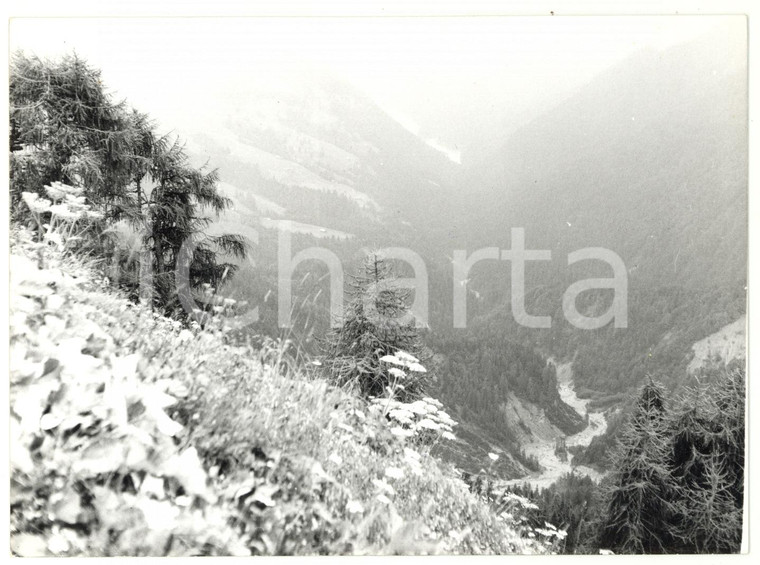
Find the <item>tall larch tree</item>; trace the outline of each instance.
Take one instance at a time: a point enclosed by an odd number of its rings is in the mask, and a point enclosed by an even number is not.
[[[671,544],[668,524],[673,512],[671,500],[673,493],[671,477],[667,463],[668,443],[664,387],[650,378],[643,387],[631,418],[621,431],[618,442],[611,456],[611,473],[608,479],[604,502],[605,508],[600,535],[600,547],[619,553],[664,553]]]
[[[45,186],[55,181],[81,186],[88,201],[104,213],[106,228],[122,221],[144,235],[145,256],[150,256],[154,294],[153,304],[167,312],[179,308],[180,292],[189,298],[193,289],[205,283],[217,286],[232,275],[237,267],[231,260],[246,257],[246,243],[242,237],[232,234],[211,235],[206,232],[214,217],[230,207],[231,202],[218,192],[216,171],[193,167],[178,139],[157,135],[155,125],[147,115],[128,108],[125,102],[114,102],[104,87],[100,73],[75,54],[53,62],[19,52],[12,57],[10,79],[10,187],[12,203],[19,203],[22,191],[42,194]],[[101,229],[98,234],[92,234],[92,247],[97,254],[114,256],[115,250],[102,235],[115,230]],[[118,261],[111,261],[121,268],[137,271],[137,264],[123,264]],[[130,276],[125,279],[135,287],[139,276]],[[222,254],[231,261],[219,261]],[[180,258],[182,249],[188,251]]]

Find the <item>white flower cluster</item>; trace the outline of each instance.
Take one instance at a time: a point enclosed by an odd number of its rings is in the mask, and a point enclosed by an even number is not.
[[[194,308],[192,317],[194,325],[200,327],[199,324],[208,329],[219,329],[226,332],[233,329],[234,325],[230,325],[230,320],[248,308],[248,301],[240,301],[217,294],[217,290],[208,283],[203,283],[196,297],[203,305],[203,309],[199,308]]]
[[[443,406],[440,401],[429,397],[409,403],[405,403],[389,398],[377,398],[371,399],[370,410],[384,413],[394,426],[389,430],[393,435],[403,438],[409,438],[413,437],[431,439],[439,437],[452,440],[456,439],[452,431],[457,424],[442,408]]]
[[[92,218],[100,218],[103,214],[91,210],[82,194],[83,188],[69,185],[56,181],[44,187],[46,193],[50,199],[41,198],[37,193],[23,192],[21,196],[32,212],[37,213],[50,212],[55,216],[69,220],[77,220],[85,216]]]
[[[68,241],[79,239],[74,234],[74,227],[80,219],[98,219],[104,217],[101,212],[93,211],[86,201],[81,187],[75,187],[59,182],[54,182],[44,188],[50,199],[42,198],[38,194],[30,192],[23,192],[22,197],[37,223],[39,231],[45,241],[62,248]],[[41,215],[47,212],[51,214],[50,222],[43,225]]]
[[[51,200],[40,198],[38,194],[29,192],[22,192],[22,198],[32,212],[38,214],[48,212],[52,204]]]
[[[386,355],[381,358],[380,361],[402,367],[410,371],[424,373],[428,371],[420,364],[418,359],[409,353],[399,350],[393,355]],[[407,376],[407,373],[400,369],[394,367],[388,370],[392,374],[400,376],[402,378]]]
[[[538,506],[527,498],[511,492],[505,492],[503,495],[503,501],[510,507],[515,508],[519,508],[527,510],[537,510],[540,508]]]
[[[552,524],[548,522],[544,522],[545,528],[534,528],[534,531],[540,535],[550,539],[555,538],[561,540],[567,537],[567,532],[564,530],[557,529],[557,527]]]
[[[404,380],[409,378],[409,373],[427,373],[425,367],[421,365],[418,359],[412,355],[399,349],[394,355],[386,355],[380,358],[380,361],[389,365],[394,365],[387,369],[389,375],[394,378],[389,379],[390,384],[386,389],[391,398],[400,390],[405,390]]]
[[[501,509],[499,516],[502,520],[514,527],[522,538],[543,547],[548,548],[550,552],[555,552],[559,543],[567,537],[567,530],[559,529],[551,523],[544,521],[544,527],[531,525],[535,522],[530,516],[535,516],[535,512],[539,510],[539,506],[527,498],[511,492],[498,489],[491,493],[498,498]]]
[[[56,182],[45,188],[48,195],[55,203],[51,207],[51,212],[59,217],[71,220],[77,220],[83,217],[87,217],[93,219],[102,217],[102,213],[90,210],[92,209],[86,202],[85,198],[82,194],[83,190],[81,187],[75,187]]]

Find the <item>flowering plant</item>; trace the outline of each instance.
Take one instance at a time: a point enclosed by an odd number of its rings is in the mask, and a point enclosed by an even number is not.
[[[386,387],[387,397],[370,399],[372,411],[381,413],[393,424],[389,432],[400,438],[415,438],[424,443],[434,442],[441,438],[454,440],[453,427],[458,424],[444,410],[441,402],[428,396],[412,402],[402,402],[394,398],[397,392],[404,389],[404,380],[409,377],[409,372],[423,373],[427,370],[422,366],[417,358],[406,352],[399,350],[393,355],[385,355],[379,361],[392,366],[387,369],[388,373],[392,378],[388,387]]]
[[[83,232],[80,222],[86,219],[93,220],[103,218],[103,213],[94,210],[86,203],[82,188],[69,185],[57,181],[45,186],[45,192],[50,199],[43,198],[38,194],[30,192],[22,192],[22,198],[29,209],[37,225],[39,235],[42,241],[48,244],[52,244],[57,248],[64,250],[74,242],[80,240]],[[49,222],[44,222],[43,215],[50,213]]]

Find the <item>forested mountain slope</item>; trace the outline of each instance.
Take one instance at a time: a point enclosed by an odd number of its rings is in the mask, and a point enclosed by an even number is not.
[[[721,35],[661,51],[642,51],[597,77],[577,94],[511,136],[495,152],[470,169],[496,210],[488,236],[502,234],[505,225],[525,225],[529,242],[565,253],[582,247],[604,245],[617,252],[635,273],[632,279],[656,285],[679,284],[693,289],[720,283],[732,284],[743,275],[746,252],[747,105],[743,38]]]
[[[460,181],[472,189],[483,189],[468,210],[489,211],[460,233],[469,240],[509,248],[510,227],[525,227],[527,249],[551,249],[552,261],[527,263],[526,303],[529,314],[553,316],[552,330],[523,330],[512,323],[508,297],[509,266],[486,262],[476,267],[473,288],[490,299],[485,306],[474,300],[470,313],[475,324],[484,323],[531,342],[549,353],[575,359],[576,380],[587,390],[611,394],[636,385],[646,372],[683,373],[690,357],[692,344],[740,317],[746,310],[747,206],[747,118],[745,36],[716,35],[660,51],[641,51],[598,77],[574,95],[518,131],[470,169]],[[586,247],[604,247],[618,254],[626,266],[628,285],[628,329],[578,330],[564,321],[561,296],[572,282],[592,277],[612,277],[611,269],[601,261],[583,261],[568,267],[567,253]],[[579,310],[588,315],[601,315],[610,303],[611,292],[601,291],[581,294]],[[505,302],[500,311],[494,311],[493,303]]]
[[[581,540],[583,520],[600,517],[585,530],[603,532],[604,513],[563,509],[576,480],[568,477],[544,500],[552,515],[575,520],[573,548],[630,550],[737,551],[741,532],[744,439],[743,382],[747,241],[746,38],[717,33],[697,43],[636,53],[509,137],[491,139],[480,160],[464,171],[406,130],[355,89],[322,73],[265,77],[251,90],[230,89],[179,126],[189,145],[159,131],[151,118],[111,99],[96,72],[75,55],[53,62],[16,54],[11,69],[12,304],[11,321],[12,514],[15,552],[20,555],[394,553],[554,551],[566,533],[521,511],[536,508],[499,481],[541,472],[539,462],[522,448],[533,438],[548,442],[547,450],[595,467],[609,462],[608,447],[620,438],[605,487],[582,486],[587,495],[607,499],[606,520],[626,536]],[[584,247],[602,247],[622,258],[628,326],[581,330],[564,319],[562,295],[575,280],[611,275],[603,261],[567,265],[568,253]],[[515,323],[509,261],[489,259],[476,264],[464,280],[455,277],[455,256],[485,248],[509,250],[514,227],[525,228],[527,249],[551,249],[551,261],[528,262],[524,299],[528,314],[552,316],[551,328],[531,329]],[[390,278],[423,274],[372,249],[402,246],[424,262],[430,315],[419,324],[377,323],[368,310],[407,313],[412,292],[377,286]],[[578,309],[596,317],[611,305],[609,289],[582,293]],[[345,285],[331,290],[332,274],[323,260],[293,261],[305,248],[340,261]],[[669,509],[630,506],[625,493],[642,486],[646,500],[681,499]],[[659,542],[636,531],[639,511],[668,532]],[[466,298],[467,328],[454,323],[455,303]],[[647,468],[641,476],[636,446],[650,441]],[[731,511],[722,533],[714,527],[717,507]],[[366,256],[376,257],[374,274],[354,268]],[[347,308],[331,310],[334,296],[350,298]],[[566,442],[592,422],[581,443]],[[609,432],[583,449],[595,430]],[[715,395],[724,380],[729,396]],[[376,269],[387,260],[387,278]]]
[[[189,149],[200,158],[210,159],[221,169],[226,189],[237,202],[275,221],[289,219],[371,238],[408,240],[411,225],[420,221],[422,214],[430,221],[445,204],[444,194],[457,165],[402,127],[361,92],[327,72],[309,68],[286,67],[260,77],[254,75],[242,86],[232,87],[218,95],[213,109],[203,111],[204,120],[184,127],[190,139]],[[250,221],[244,213],[239,218]]]

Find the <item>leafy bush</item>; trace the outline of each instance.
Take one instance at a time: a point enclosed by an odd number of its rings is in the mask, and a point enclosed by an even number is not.
[[[122,351],[107,332],[90,320],[97,308],[78,299],[88,278],[72,276],[52,259],[48,268],[40,270],[32,259],[14,254],[11,265],[11,288],[16,298],[11,319],[11,496],[12,550],[19,555],[127,555],[250,554],[228,526],[224,509],[216,506],[220,494],[207,483],[207,475],[195,448],[181,443],[183,428],[164,411],[177,402],[176,396],[183,394],[183,386],[172,378],[147,382],[141,354]]]

